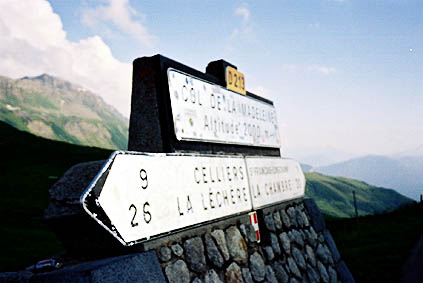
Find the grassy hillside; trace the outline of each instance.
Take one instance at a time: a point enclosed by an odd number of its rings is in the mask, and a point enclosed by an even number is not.
[[[390,157],[374,155],[369,155],[322,167],[315,168],[315,171],[331,176],[341,176],[361,180],[373,185],[377,186],[393,188],[400,193],[415,200],[419,200],[423,187],[423,156],[410,156]]]
[[[27,77],[15,80],[0,76],[0,120],[5,122],[21,130],[27,131],[36,135],[51,139],[70,142],[75,144],[115,149],[127,149],[128,120],[119,113],[111,106],[107,104],[98,96],[78,86],[63,80],[45,74],[40,76],[31,78]]]
[[[344,260],[355,278],[356,282],[400,282],[401,274],[401,269],[410,253],[410,249],[415,245],[423,230],[423,220],[421,216],[423,212],[423,206],[420,204],[412,204],[390,213],[370,216],[359,217],[359,227],[355,219],[326,218],[327,227],[330,231]]]
[[[333,216],[340,217],[351,217],[355,215],[353,199],[353,190],[356,194],[358,212],[360,216],[378,213],[395,209],[403,205],[411,202],[413,200],[401,195],[393,190],[371,186],[363,182],[351,179],[340,177],[331,177],[316,173],[306,173],[307,184],[306,191],[306,197],[313,198],[323,213]]]
[[[1,187],[0,210],[0,233],[1,237],[0,246],[0,271],[23,268],[39,260],[59,252],[63,249],[53,233],[49,231],[42,219],[44,210],[47,206],[48,196],[48,190],[66,170],[76,163],[87,161],[106,159],[112,151],[90,147],[84,147],[62,142],[53,141],[35,136],[28,133],[19,131],[0,121],[0,152],[2,152],[2,162],[0,162],[0,181]]]

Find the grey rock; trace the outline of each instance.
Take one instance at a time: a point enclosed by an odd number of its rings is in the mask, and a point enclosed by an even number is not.
[[[284,226],[288,229],[291,227],[291,222],[289,217],[285,210],[281,210],[280,213],[282,221]]]
[[[273,233],[270,233],[270,241],[273,249],[276,254],[279,255],[281,254],[281,250],[279,244],[277,236]]]
[[[170,260],[171,258],[171,250],[169,248],[165,247],[160,247],[162,248],[159,248],[158,256],[159,258],[162,262],[166,262]]]
[[[214,269],[211,269],[206,272],[204,280],[204,283],[223,283]]]
[[[324,219],[317,205],[316,204],[313,199],[305,199],[303,202],[306,209],[310,218],[311,225],[314,227],[317,233],[322,232],[325,228],[325,224]]]
[[[303,214],[299,207],[298,206],[295,208],[296,214],[296,220],[298,224],[298,226],[302,228],[303,227],[305,227],[305,223],[304,221]]]
[[[282,227],[282,223],[279,211],[277,211],[273,213],[273,218],[275,226],[275,227],[277,230],[281,230],[283,226]]]
[[[266,276],[267,282],[274,283],[278,283],[278,280],[277,279],[274,271],[270,265],[266,265]]]
[[[273,217],[270,213],[269,215],[265,215],[264,217],[264,221],[266,228],[270,231],[275,232],[276,230],[274,222]]]
[[[155,250],[151,250],[141,253],[128,255],[109,258],[65,266],[58,270],[50,272],[40,273],[34,274],[30,282],[90,282],[94,283],[123,282],[137,282],[141,281],[150,282],[165,282],[166,280],[164,273],[160,264]]]
[[[193,279],[195,280],[192,281],[192,283],[203,283],[202,280],[197,277]]]
[[[227,247],[224,231],[219,229],[217,230],[212,231],[211,235],[215,240],[217,245],[223,256],[226,261],[230,259],[229,251]]]
[[[167,278],[170,283],[185,282],[190,282],[190,278],[189,271],[184,261],[178,259],[175,263],[167,265],[165,269],[165,273]]]
[[[236,261],[242,263],[246,263],[248,260],[248,255],[247,246],[240,232],[235,226],[230,226],[226,231],[225,235],[228,248],[230,256]]]
[[[241,224],[240,226],[239,224],[239,229],[241,233],[242,237],[243,236],[247,243],[249,243],[248,239],[247,238],[246,224]]]
[[[306,263],[304,258],[300,250],[295,247],[293,247],[292,250],[292,254],[298,267],[299,267],[303,270],[307,269],[306,268]]]
[[[178,244],[175,244],[171,246],[171,249],[174,254],[179,257],[182,256],[184,251],[182,247]]]
[[[324,263],[328,265],[329,265],[333,264],[333,260],[329,250],[324,244],[319,244],[317,249],[316,253],[319,259]]]
[[[241,269],[235,262],[234,262],[230,264],[226,270],[225,276],[226,278],[226,282],[237,283],[245,282],[243,280]]]
[[[335,269],[330,266],[329,266],[327,270],[328,272],[329,278],[329,282],[332,283],[336,283],[338,282],[337,273]]]
[[[29,283],[31,278],[33,275],[31,272],[27,271],[20,271],[18,272],[4,272],[0,273],[0,282],[5,282],[3,283],[10,282],[18,282]]]
[[[323,244],[325,243],[325,238],[323,234],[319,234],[318,237],[318,241]]]
[[[265,276],[265,265],[263,260],[259,253],[255,252],[250,256],[249,263],[250,261],[250,269],[253,279],[260,282],[264,280]]]
[[[316,260],[314,252],[312,248],[308,245],[306,245],[305,250],[306,257],[310,264],[314,267],[316,267]]]
[[[324,236],[327,244],[327,246],[332,256],[334,261],[337,262],[339,261],[341,257],[334,240],[330,232],[326,229],[325,229],[323,233]]]
[[[329,276],[327,272],[326,267],[324,266],[322,262],[318,261],[317,263],[317,267],[319,271],[321,278],[323,282],[328,283],[329,281]]]
[[[305,227],[309,227],[310,226],[309,219],[306,213],[303,211],[302,214],[303,220]]]
[[[247,268],[242,268],[242,273],[243,279],[245,283],[254,283],[254,282],[252,278],[250,270]]]
[[[272,261],[274,258],[275,257],[272,247],[268,246],[265,246],[263,249],[265,253],[266,257],[268,261]]]
[[[319,275],[314,268],[309,265],[307,265],[307,276],[310,283],[319,283],[320,281],[320,277]]]
[[[246,239],[247,243],[252,243],[257,242],[257,237],[256,232],[254,228],[251,224],[242,224],[239,226],[243,236]]]
[[[301,234],[303,240],[306,241],[307,237],[307,235],[305,231],[303,230],[305,229],[301,229],[300,231],[299,229],[299,233]]]
[[[212,238],[210,234],[206,234],[205,236],[205,240],[207,255],[211,262],[217,267],[222,267],[224,263],[224,259],[216,245]]]
[[[292,259],[294,258],[288,257],[287,261],[290,272],[296,277],[299,278],[301,278],[301,274],[294,260]]]
[[[307,240],[310,245],[314,247],[317,247],[318,241],[318,236],[313,227],[309,227],[311,228],[307,231],[306,232],[307,236]]]
[[[290,254],[291,252],[291,243],[287,233],[285,232],[284,232],[279,235],[279,238],[282,244],[282,246],[286,254]]]
[[[44,217],[47,219],[51,219],[66,216],[76,215],[84,212],[79,201],[82,194],[97,174],[104,164],[106,160],[101,160],[99,161],[95,161],[76,164],[66,171],[64,175],[49,189],[49,193],[50,197],[48,206],[44,213]]]
[[[290,207],[287,209],[287,213],[291,222],[291,226],[292,224],[294,227],[298,227],[297,219],[296,215],[296,211],[294,207]]]
[[[275,272],[276,277],[279,282],[286,283],[289,281],[289,277],[287,273],[283,267],[279,262],[274,262],[273,264],[273,268]]]
[[[293,242],[302,247],[304,246],[304,241],[302,236],[301,233],[294,229],[288,233],[288,236],[291,242]]]
[[[345,283],[354,283],[355,281],[352,275],[344,261],[341,261],[336,264],[336,269],[340,280]]]
[[[289,283],[299,283],[299,282],[295,277],[291,277],[289,281]]]
[[[206,259],[204,253],[204,248],[202,239],[199,237],[194,237],[196,238],[189,239],[184,242],[185,258],[189,268],[197,272],[204,272],[207,268],[206,263]]]

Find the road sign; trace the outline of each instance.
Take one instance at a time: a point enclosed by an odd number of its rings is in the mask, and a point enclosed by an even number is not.
[[[84,209],[123,244],[128,246],[153,237],[183,228],[251,210],[251,200],[248,185],[247,173],[244,158],[237,156],[219,156],[164,154],[150,154],[130,152],[114,152],[108,161],[81,198]]]
[[[276,157],[246,157],[246,161],[249,179],[250,190],[252,199],[253,208],[256,209],[270,205],[275,203],[289,200],[301,197],[304,195],[305,187],[305,178],[299,163],[295,160],[278,158]]]
[[[230,66],[227,66],[225,70],[226,85],[228,89],[233,90],[231,91],[237,92],[241,94],[246,95],[245,84],[245,79],[244,74],[238,71],[234,68]]]
[[[280,143],[279,132],[275,109],[273,105],[259,100],[230,91],[223,87],[201,79],[175,69],[169,68],[167,72],[175,134],[178,140],[199,141],[267,147],[280,148]]]
[[[239,214],[291,199],[302,197],[304,193],[305,179],[299,164],[293,160],[274,157],[241,157],[243,156],[144,153],[118,151],[113,153],[102,169],[81,197],[83,209],[122,243],[127,246],[188,227]]]

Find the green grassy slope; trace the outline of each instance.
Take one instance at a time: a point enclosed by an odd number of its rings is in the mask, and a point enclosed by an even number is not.
[[[351,217],[355,215],[353,199],[353,190],[356,194],[358,212],[360,216],[392,210],[411,202],[412,200],[390,189],[381,188],[372,186],[360,181],[341,177],[331,177],[316,173],[306,173],[305,175],[307,180],[306,197],[313,198],[323,213],[333,216],[340,217]]]
[[[423,206],[420,204],[412,204],[390,213],[370,216],[359,217],[359,227],[355,219],[326,218],[326,223],[327,227],[331,232],[341,255],[355,278],[356,282],[400,282],[401,274],[401,269],[410,253],[411,248],[415,245],[423,230],[423,220],[421,216],[423,212]]]
[[[84,147],[62,142],[53,141],[35,136],[18,130],[0,121],[0,152],[2,152],[2,162],[0,162],[0,179],[1,189],[0,208],[0,233],[1,237],[0,244],[0,271],[23,268],[37,261],[61,251],[62,247],[53,233],[49,231],[43,220],[43,210],[47,207],[48,195],[48,190],[66,170],[77,163],[94,160],[107,159],[112,151],[90,147]]]
[[[21,130],[27,131],[36,135],[55,140],[70,142],[75,144],[115,149],[127,149],[128,120],[119,113],[111,106],[107,104],[98,96],[78,86],[63,80],[45,74],[38,77],[19,79],[15,80],[0,76],[0,120],[5,122]]]

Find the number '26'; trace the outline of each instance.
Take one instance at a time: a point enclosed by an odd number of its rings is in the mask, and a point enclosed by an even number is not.
[[[151,222],[152,216],[148,209],[150,205],[148,201],[143,204],[143,214],[144,222],[147,224]],[[148,186],[148,178],[147,173],[145,169],[141,169],[139,173],[139,176],[142,182],[141,184],[141,188],[145,190]],[[139,225],[140,224],[136,221],[136,217],[138,210],[135,204],[131,204],[129,207],[129,211],[133,211],[133,216],[130,223],[131,227],[135,227]]]

